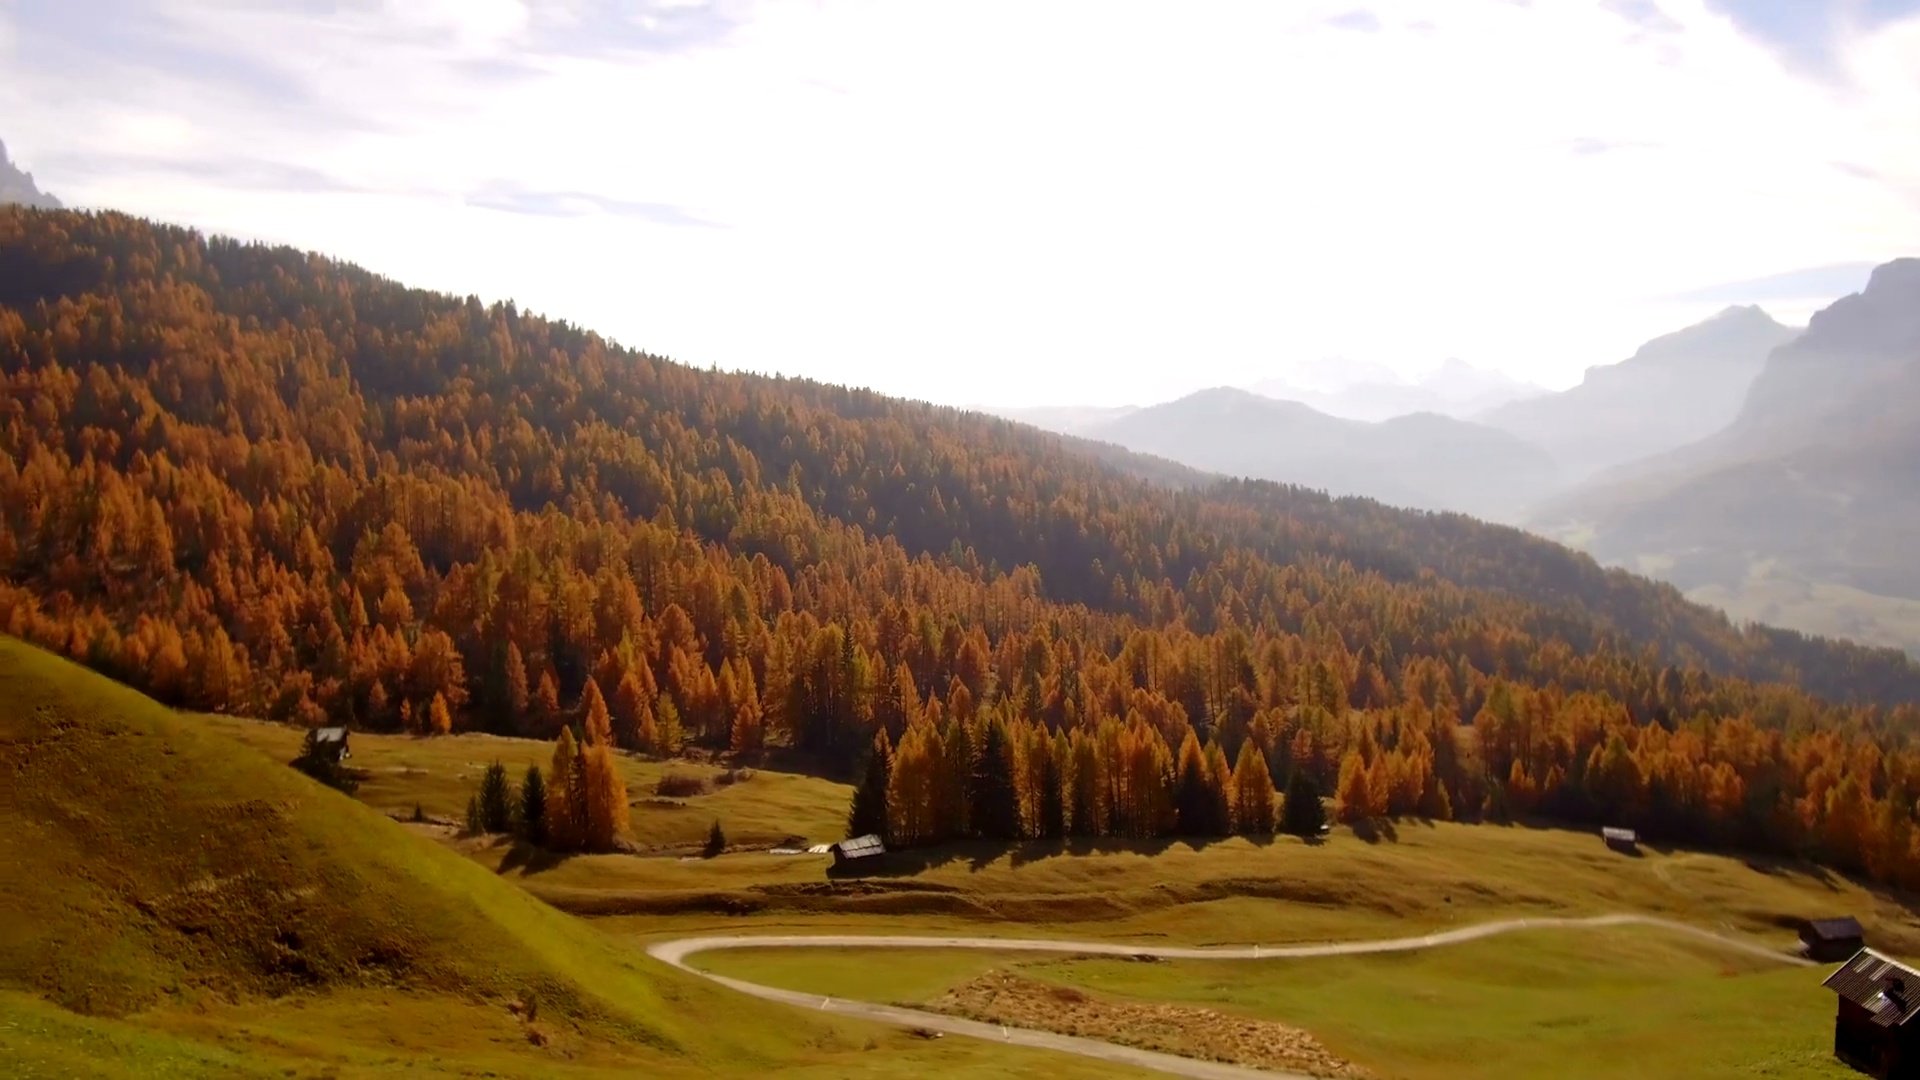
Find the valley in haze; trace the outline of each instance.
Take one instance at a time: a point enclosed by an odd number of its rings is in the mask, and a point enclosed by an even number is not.
[[[1398,506],[1460,512],[1491,520],[1511,520],[1555,486],[1556,466],[1546,453],[1519,438],[1494,428],[1433,413],[1416,413],[1373,423],[1330,416],[1296,402],[1280,401],[1242,390],[1216,387],[1172,402],[1061,428],[1081,437],[1115,443],[1133,451],[1160,456],[1211,472],[1285,482],[1342,495],[1359,495]]]
[[[1301,402],[1223,387],[1158,405],[1121,408],[1037,407],[989,410],[1011,419],[1169,459],[1207,472],[1272,480],[1417,509],[1455,512],[1526,528],[1584,549],[1603,561],[1671,582],[1694,598],[1745,619],[1920,653],[1920,588],[1905,571],[1901,546],[1920,526],[1907,511],[1920,503],[1905,433],[1920,427],[1909,400],[1919,389],[1910,313],[1920,309],[1913,259],[1876,269],[1866,290],[1819,312],[1806,330],[1780,324],[1757,306],[1738,306],[1648,343],[1620,363],[1590,368],[1580,383],[1564,391],[1533,393],[1462,418],[1425,411],[1398,413],[1403,397],[1387,394],[1377,404],[1390,418],[1371,422],[1338,417]]]
[[[1776,621],[1807,630],[1920,650],[1920,584],[1908,548],[1920,531],[1920,285],[1920,260],[1905,259],[1877,268],[1866,288],[1817,314],[1806,331],[1771,351],[1731,421],[1700,439],[1602,474],[1535,511],[1534,520],[1546,534],[1571,537],[1603,559],[1662,577],[1745,618]]]

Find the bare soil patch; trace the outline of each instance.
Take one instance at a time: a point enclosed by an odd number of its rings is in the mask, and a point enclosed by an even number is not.
[[[995,970],[956,987],[923,1008],[980,1021],[1062,1033],[1193,1058],[1255,1068],[1283,1070],[1330,1078],[1362,1078],[1370,1073],[1332,1054],[1309,1033],[1286,1025],[1200,1007],[1102,999],[1071,987],[1055,985]]]

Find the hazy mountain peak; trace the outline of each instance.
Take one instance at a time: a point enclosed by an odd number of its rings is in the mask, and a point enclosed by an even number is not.
[[[1457,356],[1448,356],[1426,378],[1442,375],[1463,376],[1486,381],[1504,383],[1514,383],[1519,381],[1497,369],[1478,366]]]
[[[1682,364],[1694,365],[1734,358],[1756,364],[1767,352],[1790,339],[1796,331],[1776,321],[1763,309],[1755,305],[1738,305],[1729,307],[1704,320],[1646,342],[1625,362],[1588,368],[1586,375],[1587,380],[1612,378],[1643,367]]]
[[[36,186],[31,174],[19,169],[11,160],[7,152],[4,141],[0,141],[0,204],[13,203],[44,209],[58,209],[62,204],[52,196],[42,192]]]
[[[1906,294],[1920,288],[1920,257],[1902,257],[1879,266],[1872,271],[1865,291],[1870,294],[1877,290],[1896,290]]]
[[[1358,364],[1349,366],[1355,376],[1332,383],[1312,377],[1327,370],[1325,365],[1299,365],[1290,376],[1265,380],[1250,387],[1251,392],[1266,398],[1302,403],[1322,413],[1346,419],[1376,422],[1418,412],[1435,413],[1463,420],[1500,405],[1545,393],[1542,388],[1516,379],[1498,370],[1479,367],[1457,357],[1449,357],[1436,367],[1412,379],[1378,365]]]
[[[1189,400],[1227,402],[1252,400],[1257,397],[1251,392],[1231,386],[1221,385],[1200,389],[1186,396]]]
[[[1823,439],[1831,425],[1852,425],[1881,414],[1894,402],[1902,399],[1920,373],[1920,259],[1902,258],[1876,268],[1863,291],[1841,298],[1814,315],[1805,334],[1774,352],[1754,383],[1736,423],[1728,432],[1745,451],[1780,450],[1791,442]]]
[[[1794,337],[1797,331],[1779,323],[1757,305],[1727,307],[1708,319],[1646,342],[1623,362],[1589,368],[1580,384],[1564,392],[1507,405],[1484,415],[1486,421],[1545,447],[1573,478],[1585,477],[1636,459],[1664,453],[1717,432],[1733,421],[1771,352]]]
[[[1903,362],[1920,354],[1920,258],[1900,258],[1875,268],[1862,291],[1841,298],[1812,316],[1807,331],[1771,361],[1768,374],[1798,368],[1823,367],[1836,362],[1854,366],[1870,360],[1887,359]]]
[[[1271,403],[1274,399],[1244,388],[1224,385],[1220,385],[1197,390],[1177,400],[1183,400],[1221,404],[1262,404]]]

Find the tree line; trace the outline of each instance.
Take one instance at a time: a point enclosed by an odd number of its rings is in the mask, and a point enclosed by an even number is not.
[[[596,684],[590,680],[580,702],[581,736],[576,739],[573,726],[563,726],[555,742],[551,762],[544,775],[538,765],[530,766],[517,792],[503,765],[497,761],[487,768],[467,807],[465,827],[470,835],[511,833],[528,842],[555,851],[610,852],[629,825],[628,792],[613,755],[610,715]]]
[[[1284,799],[1278,795],[1274,773],[1256,738],[1244,739],[1232,765],[1217,741],[1202,746],[1191,728],[1173,754],[1158,730],[1138,721],[1128,728],[1110,720],[1098,728],[1056,732],[1020,719],[986,718],[974,723],[952,718],[911,722],[897,751],[883,727],[875,735],[849,809],[849,836],[878,835],[894,848],[927,845],[968,838],[1007,841],[1077,837],[1218,837],[1286,832],[1309,837],[1318,835],[1325,820],[1320,792],[1305,768],[1292,769]]]

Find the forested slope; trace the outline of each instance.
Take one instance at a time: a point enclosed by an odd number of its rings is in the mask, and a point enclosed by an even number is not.
[[[1329,784],[1343,756],[1428,765],[1421,803],[1463,815],[1561,794],[1560,812],[1666,814],[1681,828],[1762,834],[1786,814],[1803,823],[1786,842],[1817,841],[1840,761],[1871,754],[1865,799],[1911,808],[1914,794],[1862,734],[1911,729],[1920,671],[1901,654],[1731,626],[1706,608],[1517,531],[1266,484],[1166,487],[1163,464],[1103,462],[1080,446],[1017,424],[810,382],[702,371],[622,349],[566,324],[406,288],[314,255],[221,241],[127,217],[0,210],[0,628],[48,643],[172,702],[312,722],[553,732],[594,678],[626,743],[667,751],[681,737],[751,751],[771,739],[850,763],[879,726],[1004,723],[1038,734],[1123,726],[1146,755],[1169,756],[1189,731],[1232,750],[1252,736],[1277,774],[1299,764]],[[1704,795],[1731,745],[1748,746],[1738,794]],[[1625,764],[1589,781],[1602,749]],[[1480,739],[1455,739],[1454,723],[1479,718]]]

